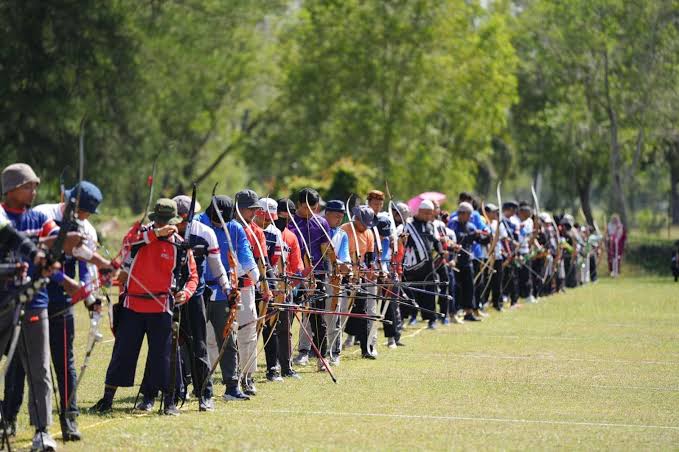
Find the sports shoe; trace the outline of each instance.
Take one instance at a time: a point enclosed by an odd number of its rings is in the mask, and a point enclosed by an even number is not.
[[[362,358],[372,360],[376,360],[377,358],[376,356],[370,353],[363,353],[362,356]]]
[[[255,387],[254,379],[251,377],[247,377],[245,380],[243,387],[243,391],[245,395],[251,396],[255,396],[257,392],[256,385]]]
[[[136,405],[135,409],[141,411],[147,412],[151,412],[153,408],[154,404],[154,399],[148,399],[144,398],[143,400]]]
[[[474,315],[477,317],[486,318],[490,316],[488,313],[481,309],[478,309],[474,311]]]
[[[465,315],[464,320],[467,321],[482,321],[482,318],[477,317],[473,314],[471,313],[469,313]]]
[[[56,441],[51,437],[46,428],[42,430],[37,430],[33,438],[31,448],[32,451],[56,451],[57,447]]]
[[[317,371],[320,372],[326,372],[327,370],[321,359],[317,359]]]
[[[242,392],[238,386],[232,386],[234,387],[228,388],[222,397],[226,401],[241,401],[250,400],[250,398]]]
[[[413,326],[417,324],[417,318],[411,318],[409,322],[408,323],[409,326]]]
[[[304,351],[302,351],[293,359],[293,363],[296,365],[306,366],[308,364],[309,360],[308,353]]]
[[[397,348],[396,342],[395,338],[391,337],[387,339],[389,340],[388,341],[387,344],[388,348],[393,349]]]
[[[284,380],[283,379],[277,369],[269,369],[271,370],[267,371],[266,376],[267,380],[273,382],[281,382]]]
[[[503,306],[498,304],[493,306],[494,309],[499,312],[503,312],[504,310]]]
[[[208,398],[202,397],[199,400],[199,411],[203,412],[208,411],[214,411],[214,402],[212,398]]]
[[[181,415],[179,410],[174,403],[167,403],[166,401],[166,403],[163,410],[163,414],[169,416],[177,416]]]
[[[449,325],[450,323],[450,321],[448,317],[446,317],[442,320],[442,324],[445,325]]]
[[[281,373],[282,377],[286,378],[290,378],[294,379],[301,380],[302,377],[293,369],[290,369]]]
[[[435,330],[437,328],[435,320],[429,320],[428,325],[428,329],[431,330]]]
[[[532,295],[530,295],[530,296],[526,298],[526,303],[532,304],[536,304],[537,303],[537,299]]]
[[[77,441],[81,440],[81,434],[78,428],[76,420],[77,413],[70,412],[64,415],[60,415],[60,422],[62,434],[62,438],[65,442],[68,441]]]
[[[452,322],[455,324],[464,324],[464,320],[462,315],[457,314],[452,317]]]
[[[104,414],[112,412],[112,401],[106,400],[105,398],[101,398],[95,405],[90,408],[90,412],[96,413],[99,414]]]
[[[406,345],[399,340],[396,341],[396,346],[399,347],[403,347]]]
[[[331,366],[336,367],[340,365],[340,355],[336,354],[333,354],[329,359],[328,361]]]

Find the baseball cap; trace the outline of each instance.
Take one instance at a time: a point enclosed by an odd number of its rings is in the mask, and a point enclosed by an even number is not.
[[[346,210],[344,204],[344,202],[340,200],[329,200],[331,201],[327,201],[325,208],[326,212],[339,212],[344,213]]]
[[[259,205],[262,209],[257,212],[257,215],[261,216],[275,220],[278,218],[277,211],[278,213],[278,203],[274,199],[270,198],[261,198],[259,201]]]
[[[369,206],[365,205],[361,205],[354,208],[352,212],[354,219],[359,221],[368,228],[374,227],[375,218],[375,214],[373,210]]]
[[[77,198],[79,194],[78,209],[94,214],[98,213],[98,205],[103,201],[103,196],[99,188],[89,181],[81,181],[72,188],[64,192],[65,199]]]
[[[259,198],[256,192],[250,189],[246,189],[238,192],[235,197],[235,201],[239,209],[258,208],[263,208],[258,204]]]
[[[288,198],[281,198],[277,200],[277,211],[278,213],[283,212],[287,213],[289,209],[289,214],[295,214],[296,212],[296,207],[293,201]]]
[[[434,210],[434,205],[432,201],[427,199],[423,200],[422,200],[418,207],[418,210]]]
[[[496,205],[492,203],[487,203],[489,204],[485,204],[485,210],[489,212],[496,212],[499,210],[497,206]]]
[[[191,197],[184,195],[179,195],[173,198],[173,200],[177,205],[177,214],[183,217],[189,215],[191,201]],[[196,203],[194,209],[194,214],[202,210],[200,204],[196,199]]]
[[[474,209],[471,203],[464,201],[459,204],[458,207],[457,211],[461,213],[464,212],[468,213],[472,213]]]
[[[216,195],[214,198],[214,204],[212,201],[205,212],[213,222],[219,222],[219,218],[215,211],[215,205],[222,215],[225,222],[230,221],[233,217],[234,204],[232,199],[228,196],[224,195]]]

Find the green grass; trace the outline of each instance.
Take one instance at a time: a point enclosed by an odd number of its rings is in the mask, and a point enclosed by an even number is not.
[[[185,405],[179,418],[169,418],[156,415],[132,415],[129,410],[138,387],[119,390],[113,416],[80,415],[79,421],[85,440],[64,446],[67,450],[158,449],[188,450],[249,449],[387,449],[392,450],[437,449],[678,449],[679,437],[679,285],[660,278],[625,278],[613,281],[609,279],[522,308],[495,315],[480,324],[441,327],[435,332],[412,327],[405,332],[407,346],[393,351],[381,346],[378,361],[368,362],[349,349],[336,373],[339,383],[335,386],[327,375],[316,373],[309,367],[300,369],[304,380],[274,384],[259,381],[259,394],[247,403],[216,401],[216,412],[199,414],[195,400]],[[105,343],[98,345],[79,394],[81,407],[89,407],[101,396],[105,371],[112,348],[110,332],[106,331]],[[87,326],[84,309],[80,309],[77,355],[78,367],[84,355]],[[16,445],[27,446],[31,437],[24,412]],[[140,359],[137,383],[140,379],[144,360]],[[60,431],[57,423],[51,431]]]

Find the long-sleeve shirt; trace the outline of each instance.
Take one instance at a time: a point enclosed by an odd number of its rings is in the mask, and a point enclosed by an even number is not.
[[[286,227],[281,233],[284,246],[283,247],[283,256],[286,262],[287,275],[297,275],[301,274],[304,268],[301,256],[301,251],[297,237],[297,236]]]
[[[254,259],[253,253],[242,225],[235,220],[232,220],[226,223],[226,229],[228,230],[237,259],[238,267],[235,274],[240,277],[249,274],[254,274],[258,275],[257,265]],[[198,221],[212,228],[216,236],[219,245],[221,261],[226,272],[230,272],[229,257],[230,250],[227,237],[224,231],[221,227],[215,227],[207,214],[203,213],[198,216]],[[227,296],[221,289],[217,280],[218,276],[213,273],[209,266],[205,271],[204,277],[207,285],[212,290],[211,300],[218,302],[227,302]]]
[[[331,228],[330,235],[332,239],[334,249],[336,250],[337,258],[340,263],[350,263],[351,261],[349,250],[349,238],[346,232],[339,226],[335,228]]]
[[[474,210],[471,215],[469,222],[479,231],[490,232],[490,229],[481,215],[478,211]],[[479,243],[474,243],[470,251],[471,251],[475,258],[484,258],[485,256],[483,248]],[[458,213],[454,212],[450,217],[448,224],[448,228],[455,230],[451,225],[453,221],[457,221]]]

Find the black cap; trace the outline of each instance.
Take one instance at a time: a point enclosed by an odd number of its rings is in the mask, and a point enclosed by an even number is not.
[[[214,206],[215,203],[220,211],[225,222],[230,221],[233,217],[234,205],[233,201],[229,196],[223,195],[218,195],[214,198],[214,205],[211,201],[210,204],[205,211],[208,216],[211,220],[215,222],[220,222],[215,210]]]
[[[345,213],[346,209],[345,210],[344,202],[340,200],[331,200],[326,202],[325,211]]]
[[[507,201],[502,204],[502,208],[503,210],[510,209],[516,209],[518,208],[518,204],[516,202],[512,201]]]
[[[532,212],[532,207],[528,202],[522,201],[519,205],[519,210],[521,211],[528,212]]]
[[[294,203],[288,198],[281,198],[277,200],[278,205],[277,209],[277,213],[285,212],[287,213],[289,209],[290,214],[295,214],[296,212],[296,207]],[[287,204],[287,209],[286,207]]]
[[[248,189],[237,192],[235,196],[235,200],[237,205],[239,209],[245,209],[254,207],[261,208],[259,204],[259,197],[255,191]]]

